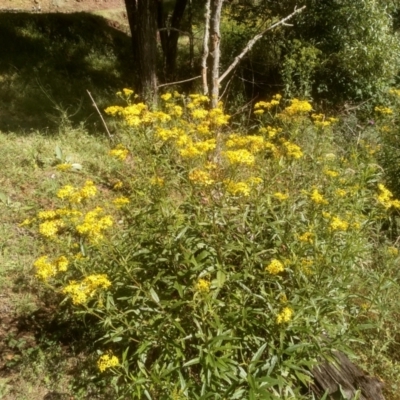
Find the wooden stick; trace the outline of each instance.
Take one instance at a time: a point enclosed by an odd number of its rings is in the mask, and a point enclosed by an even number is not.
[[[113,141],[112,135],[110,133],[106,123],[98,107],[89,90],[87,90],[87,92],[92,101],[93,105],[96,109],[102,121],[107,133],[110,140],[111,141]]]

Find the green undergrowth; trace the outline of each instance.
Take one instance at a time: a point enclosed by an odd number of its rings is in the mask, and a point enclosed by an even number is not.
[[[137,101],[132,90],[124,89],[106,113],[113,117],[118,128],[110,143],[103,137],[89,135],[84,127],[64,129],[64,133],[48,138],[35,131],[31,136],[2,135],[4,173],[2,194],[3,222],[3,287],[13,281],[16,290],[31,298],[13,306],[22,323],[33,328],[36,342],[12,353],[18,360],[9,370],[27,374],[27,367],[53,351],[65,356],[59,367],[66,379],[59,390],[81,398],[162,399],[311,399],[311,370],[321,358],[331,359],[334,349],[343,351],[370,373],[385,381],[387,399],[396,399],[399,371],[398,327],[399,263],[396,220],[400,203],[390,190],[383,165],[385,137],[380,134],[383,126],[395,123],[396,110],[375,109],[374,121],[356,135],[347,132],[347,120],[315,112],[310,101],[284,99],[279,95],[255,105],[253,128],[232,127],[222,105],[210,112],[206,96],[167,93],[160,97],[160,108],[156,111]],[[54,391],[55,379],[44,362],[39,373],[33,370],[26,381],[42,380],[44,386]]]

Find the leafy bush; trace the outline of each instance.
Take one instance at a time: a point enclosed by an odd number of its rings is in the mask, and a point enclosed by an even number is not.
[[[377,328],[388,297],[398,295],[397,247],[389,247],[379,230],[399,203],[380,181],[381,173],[371,153],[371,145],[339,147],[333,139],[338,119],[314,113],[309,102],[295,99],[285,102],[280,95],[256,104],[254,113],[259,124],[252,130],[233,130],[221,106],[209,111],[207,97],[198,95],[182,96],[176,92],[162,95],[162,109],[151,111],[144,103],[136,103],[132,90],[124,89],[118,96],[127,103],[105,109],[109,115],[120,118],[119,143],[113,146],[104,162],[112,172],[107,185],[87,180],[83,185],[67,184],[59,189],[53,208],[39,213],[36,219],[23,222],[38,231],[45,251],[35,263],[36,273],[46,286],[58,292],[78,315],[95,317],[97,325],[90,328],[98,333],[98,367],[102,374],[111,371],[118,398],[149,399],[294,399],[309,398],[310,370],[321,357],[329,358],[335,348],[349,352],[348,344],[359,339],[364,328]],[[68,172],[68,162],[58,168]],[[385,319],[392,316],[386,307]]]

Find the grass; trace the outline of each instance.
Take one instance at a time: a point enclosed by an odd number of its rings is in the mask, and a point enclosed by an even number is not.
[[[101,398],[102,385],[93,381],[93,369],[87,367],[80,342],[85,333],[83,328],[66,330],[60,317],[42,298],[43,293],[32,274],[32,263],[40,250],[31,235],[18,226],[23,219],[32,215],[40,208],[51,205],[51,194],[59,184],[60,172],[55,171],[57,145],[65,156],[84,165],[83,175],[90,173],[103,173],[102,160],[108,149],[101,123],[86,92],[90,90],[100,108],[104,107],[117,90],[130,85],[133,79],[133,69],[129,37],[124,33],[111,27],[103,17],[81,13],[76,14],[0,14],[0,138],[2,171],[0,194],[1,219],[0,224],[0,313],[1,317],[0,334],[1,349],[0,370],[0,399],[36,400],[48,394],[49,398],[58,399],[71,398],[65,393],[73,393],[75,399]]]

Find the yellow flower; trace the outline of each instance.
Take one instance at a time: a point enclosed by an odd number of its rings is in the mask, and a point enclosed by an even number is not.
[[[301,260],[301,269],[304,273],[306,275],[311,275],[312,273],[312,271],[311,266],[313,265],[313,261],[309,259],[305,258],[304,258],[302,259]]]
[[[290,197],[288,196],[290,195],[279,192],[275,192],[274,195],[274,197],[281,201],[287,200]]]
[[[328,204],[328,201],[325,199],[324,199],[323,195],[319,193],[318,189],[314,189],[311,195],[311,200],[315,202],[317,204]]]
[[[60,189],[57,193],[57,197],[58,197],[61,199],[67,198],[69,197],[76,191],[74,187],[70,185],[66,185]]]
[[[298,240],[302,242],[306,242],[311,243],[313,242],[314,234],[311,232],[306,232],[301,235],[298,235]]]
[[[113,149],[109,151],[109,155],[114,156],[112,157],[118,158],[123,161],[124,160],[127,158],[129,151],[121,144],[119,144]]]
[[[226,185],[227,192],[233,195],[238,195],[249,196],[250,194],[250,188],[246,182],[234,182],[229,180],[223,181]]]
[[[333,231],[337,230],[338,231],[345,231],[348,229],[349,225],[349,223],[340,219],[341,218],[336,217],[332,217],[332,219],[330,223],[330,229]]]
[[[35,218],[27,218],[18,225],[19,227],[28,226],[34,222],[35,220]]]
[[[384,115],[389,115],[393,114],[393,110],[391,108],[382,106],[376,106],[375,109],[375,111]]]
[[[59,229],[65,226],[64,222],[60,220],[51,220],[43,222],[39,226],[39,231],[41,235],[45,237],[50,238],[54,237],[59,231]]]
[[[340,197],[345,197],[347,193],[345,190],[341,189],[336,189],[335,192],[336,195]]]
[[[265,268],[266,271],[273,275],[276,275],[285,270],[283,263],[276,259],[273,259]]]
[[[48,256],[42,256],[34,262],[33,266],[34,265],[36,269],[36,276],[41,279],[45,281],[49,278],[55,276],[57,272],[57,270],[56,266],[52,263],[48,261]]]
[[[248,150],[242,149],[238,149],[240,150],[228,151],[223,152],[224,156],[228,159],[231,164],[242,164],[250,166],[254,164],[255,162],[255,157]]]
[[[286,149],[286,153],[288,157],[292,157],[296,159],[302,158],[303,154],[300,147],[297,145],[288,141],[287,141],[283,143],[283,144]]]
[[[336,177],[340,174],[336,171],[327,169],[324,169],[323,172],[326,176],[332,177]]]
[[[393,246],[389,246],[387,249],[388,253],[393,256],[397,256],[399,252],[398,248],[397,248]]]
[[[116,207],[121,208],[126,205],[130,203],[130,200],[126,197],[119,197],[115,199],[114,198],[113,203]]]
[[[209,280],[204,279],[200,278],[196,284],[195,286],[195,290],[202,293],[208,293],[210,290],[210,286],[211,284]]]
[[[280,324],[288,322],[292,319],[293,315],[293,310],[289,307],[285,307],[277,316],[276,322],[278,323],[276,324]]]
[[[67,163],[61,163],[63,164],[58,164],[56,167],[57,170],[62,171],[67,171],[71,169],[72,167],[72,165]]]
[[[194,109],[191,113],[192,117],[196,119],[203,119],[207,117],[208,113],[208,111],[203,109]]]
[[[206,186],[211,185],[215,182],[207,171],[205,171],[198,169],[193,169],[189,174],[189,180],[193,182],[195,184],[204,185]]]
[[[38,218],[41,219],[48,220],[53,219],[57,217],[57,215],[56,211],[52,210],[47,210],[45,211],[40,211],[38,214]]]
[[[166,93],[160,96],[162,100],[167,101],[170,99],[171,99],[172,95],[171,93]]]
[[[76,226],[76,230],[81,236],[86,236],[91,243],[95,244],[104,238],[103,231],[113,225],[113,220],[110,215],[106,215],[101,217],[103,211],[99,206],[93,210],[88,212],[84,217],[84,221]]]
[[[254,176],[250,177],[247,181],[250,185],[260,185],[263,181],[263,179],[259,177],[252,177]]]
[[[155,176],[150,179],[150,184],[154,186],[164,186],[164,180],[163,178],[158,176]]]
[[[59,272],[60,271],[67,271],[67,266],[68,268],[69,263],[68,259],[64,256],[60,256],[55,260],[55,264]]]
[[[119,361],[117,357],[110,352],[107,354],[105,354],[101,356],[97,362],[97,365],[100,371],[100,372],[104,372],[106,369],[118,366],[119,365]]]
[[[80,197],[81,197],[84,199],[88,198],[93,197],[96,195],[97,191],[97,189],[93,182],[94,181],[89,180],[88,181],[87,180],[79,193]]]
[[[124,88],[123,91],[124,95],[128,97],[129,96],[131,96],[134,92],[133,90],[126,88]]]
[[[71,296],[73,304],[77,305],[86,303],[89,298],[93,296],[97,289],[100,288],[106,289],[112,285],[108,278],[106,274],[98,274],[96,275],[90,275],[85,278],[80,282],[72,281],[62,290],[63,293]]]
[[[387,209],[391,207],[400,208],[400,201],[398,200],[392,200],[393,195],[391,191],[390,191],[382,184],[378,184],[378,188],[380,192],[378,196],[378,201]]]
[[[122,188],[123,186],[123,182],[120,180],[119,180],[113,185],[113,189],[116,190],[118,190]]]

